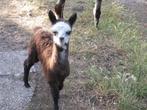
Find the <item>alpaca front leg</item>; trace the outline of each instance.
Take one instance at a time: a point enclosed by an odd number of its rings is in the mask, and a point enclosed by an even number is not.
[[[60,79],[59,84],[58,88],[59,86],[59,91],[63,89],[64,83],[64,79],[66,78],[61,78],[63,79]]]
[[[58,102],[59,98],[59,90],[58,85],[54,82],[50,82],[52,83],[49,83],[51,88],[51,92],[54,103],[54,110],[59,110]]]
[[[59,90],[62,90],[64,85],[63,82],[59,85]]]
[[[38,58],[37,52],[35,48],[31,48],[30,51],[30,52],[27,59],[24,61],[24,77],[23,78],[24,82],[24,86],[27,88],[31,87],[30,86],[30,84],[28,82],[29,72],[32,66],[39,61]]]
[[[23,78],[24,82],[24,86],[27,88],[31,87],[30,86],[30,84],[28,82],[29,72],[31,67],[32,66],[28,64],[28,60],[26,59],[24,62],[24,77]]]

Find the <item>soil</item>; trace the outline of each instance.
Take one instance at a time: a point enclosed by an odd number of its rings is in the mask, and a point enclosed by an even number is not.
[[[144,40],[145,38],[147,41],[147,0],[119,0],[123,5],[124,3],[124,6],[128,8],[130,11],[135,13],[137,21],[140,23],[140,29],[143,33]]]

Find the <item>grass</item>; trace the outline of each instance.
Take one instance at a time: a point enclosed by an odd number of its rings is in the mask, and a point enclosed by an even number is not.
[[[125,13],[127,13],[127,10],[123,9],[125,8],[117,2],[112,2],[112,4],[103,3],[106,5],[103,8],[103,12],[99,26],[99,30],[94,30],[91,21],[89,27],[87,27],[86,23],[82,25],[88,34],[84,36],[86,36],[90,39],[86,43],[86,38],[82,38],[80,42],[85,42],[81,45],[84,45],[84,49],[87,54],[83,54],[89,61],[89,54],[88,50],[91,48],[86,44],[90,41],[94,44],[96,41],[96,45],[106,45],[115,47],[115,48],[123,51],[125,55],[125,59],[118,59],[119,65],[112,65],[112,68],[110,72],[107,68],[108,67],[100,67],[95,64],[90,65],[86,72],[89,76],[89,81],[87,84],[88,87],[95,89],[95,88],[99,91],[100,91],[105,95],[109,93],[110,92],[116,93],[116,96],[118,96],[117,102],[118,110],[146,110],[146,106],[144,101],[143,100],[147,98],[147,64],[147,50],[146,52],[147,45],[145,41],[141,40],[141,33],[139,32],[138,25],[136,21],[134,16],[129,14],[131,16],[126,18]],[[83,14],[83,17],[80,22],[85,22],[83,21],[88,22],[89,18],[88,12],[85,12],[85,14]],[[95,50],[93,55],[97,54]],[[80,50],[82,50],[82,48],[80,45]],[[109,44],[107,44],[107,41],[109,41]],[[90,58],[92,58],[92,55],[90,55]],[[97,37],[101,37],[102,38],[97,38]],[[91,28],[93,29],[88,29]],[[92,46],[91,49],[93,48]]]

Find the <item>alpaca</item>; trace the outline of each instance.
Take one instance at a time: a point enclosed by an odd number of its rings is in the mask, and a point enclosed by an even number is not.
[[[58,102],[59,98],[59,93],[61,89],[62,91],[64,81],[67,76],[69,75],[70,71],[69,63],[68,59],[69,45],[70,33],[71,35],[73,25],[75,22],[77,18],[77,14],[75,12],[68,20],[64,20],[61,15],[62,14],[61,12],[57,14],[59,18],[57,20],[57,18],[54,12],[50,10],[48,14],[50,20],[52,25],[49,32],[45,31],[40,27],[35,28],[34,31],[34,36],[31,41],[29,46],[29,50],[28,57],[24,62],[24,79],[23,77],[25,87],[29,89],[30,85],[28,82],[29,73],[30,69],[33,65],[39,61],[41,62],[43,69],[45,77],[50,86],[53,99],[54,103],[54,110],[59,110]]]

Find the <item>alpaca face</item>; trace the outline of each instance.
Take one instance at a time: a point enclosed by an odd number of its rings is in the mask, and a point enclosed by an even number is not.
[[[68,44],[69,42],[70,36],[71,30],[72,32],[72,27],[75,22],[77,18],[77,14],[75,13],[67,20],[60,19],[62,20],[57,19],[53,11],[50,10],[48,14],[50,20],[52,25],[51,30],[52,31],[54,35],[53,34],[53,39],[54,43],[63,49],[67,49]]]
[[[60,47],[64,49],[67,49],[67,45],[69,42],[71,30],[71,26],[66,22],[60,21],[56,23],[52,26],[51,30],[53,33],[54,34],[53,39],[54,43]]]

